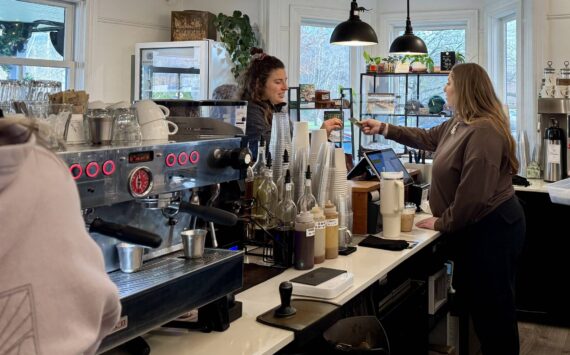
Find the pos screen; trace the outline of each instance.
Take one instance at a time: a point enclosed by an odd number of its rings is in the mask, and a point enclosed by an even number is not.
[[[369,152],[365,152],[364,155],[375,175],[381,180],[381,172],[403,172],[404,180],[405,185],[413,183],[413,180],[404,166],[400,159],[396,156],[395,152],[390,148]]]

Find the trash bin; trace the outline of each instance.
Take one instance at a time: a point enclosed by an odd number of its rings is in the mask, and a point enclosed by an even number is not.
[[[332,348],[332,352],[338,354],[348,353],[355,354],[375,354],[390,355],[388,339],[386,333],[379,320],[374,316],[358,316],[339,320],[322,334],[324,338]]]

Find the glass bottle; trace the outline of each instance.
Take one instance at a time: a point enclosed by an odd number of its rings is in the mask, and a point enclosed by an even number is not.
[[[284,180],[284,192],[283,199],[277,206],[276,212],[278,220],[278,224],[271,232],[274,238],[273,253],[275,263],[285,267],[289,267],[293,265],[293,255],[295,228],[295,220],[297,213],[297,208],[292,199],[293,191],[290,172],[287,168]]]
[[[245,186],[245,193],[244,197],[247,201],[253,198],[254,177],[254,171],[251,165],[249,166],[248,166],[246,171]]]
[[[252,196],[256,196],[258,189],[264,178],[264,174],[263,173],[266,168],[266,162],[265,153],[266,155],[265,142],[261,135],[259,142],[256,161],[252,168],[254,177],[252,189]],[[252,212],[253,216],[257,214],[257,207],[254,203],[254,206]]]
[[[317,205],[316,199],[312,193],[311,175],[310,166],[311,165],[307,165],[307,168],[305,176],[305,186],[303,194],[299,198],[297,205],[299,211],[303,212],[304,211],[311,211],[313,207]]]
[[[277,187],[273,181],[273,173],[271,167],[271,156],[268,152],[263,178],[257,190],[255,190],[255,200],[256,209],[255,214],[251,217],[256,218],[261,227],[265,228],[267,230],[273,228],[276,222],[274,215],[277,205]]]
[[[285,181],[284,183],[285,176],[282,174],[277,181],[276,184],[278,188],[278,193],[279,201],[283,200],[284,196],[284,187]],[[288,171],[289,167],[289,155],[287,149],[284,150],[283,158],[282,171],[284,172]],[[291,180],[291,187],[294,188],[294,184]]]

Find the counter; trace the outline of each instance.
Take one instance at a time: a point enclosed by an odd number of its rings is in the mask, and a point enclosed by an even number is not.
[[[281,274],[243,292],[237,295],[235,299],[243,303],[243,316],[230,324],[229,329],[223,332],[202,333],[176,329],[159,329],[146,335],[145,339],[149,344],[153,355],[182,354],[210,354],[214,353],[231,354],[273,354],[294,340],[293,332],[261,324],[255,320],[257,316],[275,307],[280,304],[278,289],[279,284],[307,272],[290,268]],[[376,281],[382,279],[397,266],[439,237],[439,232],[415,228],[410,233],[402,233],[399,239],[418,242],[413,248],[398,252],[361,247],[354,253],[348,256],[340,256],[336,259],[326,261],[315,267],[324,267],[344,269],[354,274],[354,283],[352,287],[337,297],[329,301],[340,305],[344,304]],[[417,214],[415,222],[429,216],[425,214]]]
[[[513,186],[515,190],[516,191],[537,192],[548,193],[547,185],[550,184],[541,179],[528,179],[528,182],[531,184],[528,186],[513,185]]]

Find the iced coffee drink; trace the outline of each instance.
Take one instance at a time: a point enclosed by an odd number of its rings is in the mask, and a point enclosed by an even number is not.
[[[404,208],[401,214],[401,232],[408,232],[412,231],[415,215],[416,209],[416,205],[413,203],[406,203]]]

